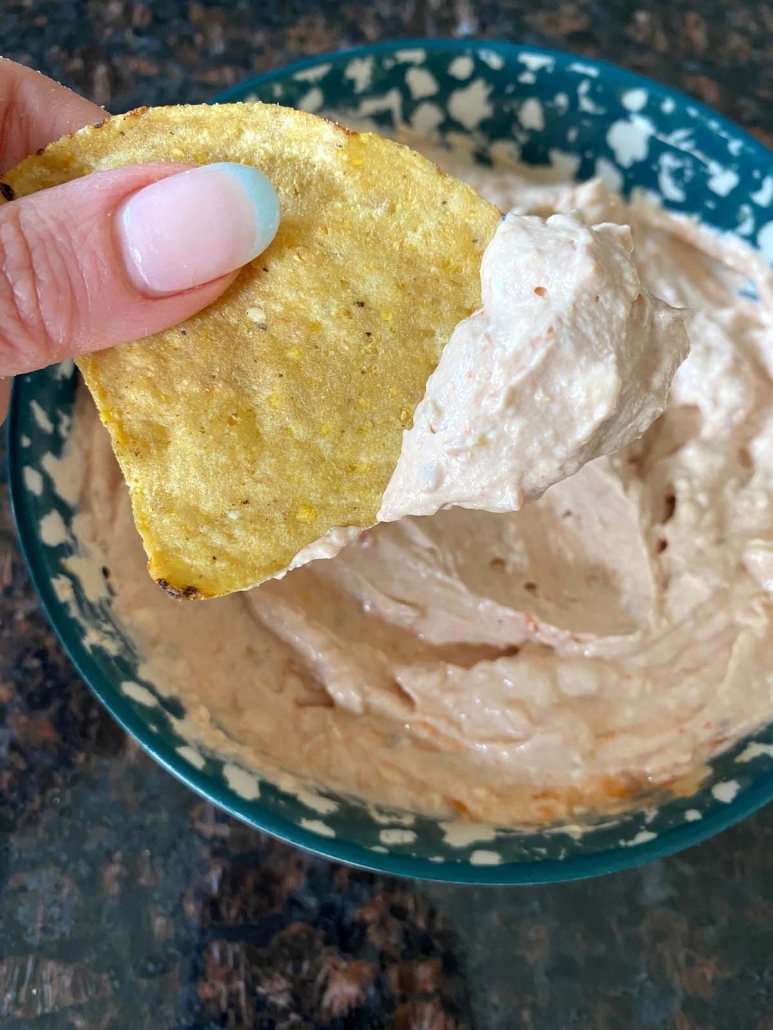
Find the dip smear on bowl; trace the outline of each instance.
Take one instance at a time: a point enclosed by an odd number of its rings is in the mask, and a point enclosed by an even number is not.
[[[639,439],[611,457],[598,458],[518,512],[501,514],[456,508],[376,526],[330,560],[314,562],[255,590],[196,605],[172,603],[147,576],[126,489],[90,399],[80,397],[66,474],[79,479],[80,537],[110,573],[114,608],[146,660],[140,671],[163,693],[184,698],[187,734],[205,747],[236,756],[268,777],[283,770],[333,789],[429,814],[459,816],[502,825],[535,822],[589,810],[601,813],[648,786],[667,785],[693,771],[709,755],[771,717],[771,588],[773,584],[773,338],[769,273],[760,259],[739,243],[712,235],[640,199],[629,207],[599,184],[541,186],[509,169],[484,169],[432,154],[501,208],[543,215],[578,210],[589,225],[607,222],[631,225],[641,279],[652,294],[693,313],[687,326],[693,351],[677,373],[665,414]],[[749,278],[755,281],[759,302],[738,294]]]

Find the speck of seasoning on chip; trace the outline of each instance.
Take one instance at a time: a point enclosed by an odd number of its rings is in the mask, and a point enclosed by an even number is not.
[[[263,308],[255,306],[247,308],[246,312],[247,318],[253,322],[259,324],[266,324],[266,314]]]
[[[267,399],[269,406],[275,409],[281,406],[282,402],[282,397],[276,394],[270,394]]]
[[[306,504],[301,504],[296,512],[296,519],[302,523],[308,524],[314,521],[317,517],[317,511],[313,506]]]

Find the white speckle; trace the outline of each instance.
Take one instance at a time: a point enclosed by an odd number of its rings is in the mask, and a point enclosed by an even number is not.
[[[320,820],[316,820],[301,818],[300,823],[301,827],[312,832],[325,837],[334,838],[336,834],[335,830]]]
[[[346,78],[354,81],[354,93],[358,94],[364,91],[370,84],[372,80],[374,61],[372,57],[366,58],[355,58],[348,64],[344,73]]]
[[[645,89],[639,88],[634,88],[624,92],[621,98],[621,101],[624,107],[631,112],[637,112],[643,109],[646,105],[649,98],[649,94]]]
[[[574,126],[567,131],[567,140],[572,143],[576,142],[579,134],[578,127]]]
[[[756,219],[752,209],[749,205],[743,204],[739,207],[738,215],[739,221],[735,231],[737,235],[744,236],[750,236],[754,231],[756,224]]]
[[[519,119],[522,126],[526,129],[538,131],[543,131],[545,127],[544,113],[542,105],[539,99],[533,97],[527,99],[522,105],[519,112]]]
[[[356,113],[358,117],[364,118],[376,113],[391,111],[394,125],[398,125],[403,122],[402,111],[402,96],[399,89],[395,88],[380,97],[375,97],[364,100],[359,103]]]
[[[325,76],[331,70],[331,64],[325,63],[295,73],[293,77],[294,81],[310,82],[311,83],[317,82]]]
[[[470,864],[477,866],[496,866],[502,864],[503,860],[501,855],[496,852],[485,850],[474,850],[469,857]]]
[[[102,567],[98,560],[87,554],[74,554],[65,558],[63,562],[65,567],[79,584],[84,595],[90,603],[96,604],[109,598],[106,580],[102,572]]]
[[[40,472],[36,469],[30,466],[25,466],[23,470],[23,478],[26,489],[36,496],[41,497],[43,490],[43,478]]]
[[[757,235],[757,243],[759,248],[769,263],[773,264],[773,220],[761,228]]]
[[[235,521],[240,518],[240,513],[236,510],[230,510],[227,514],[227,516],[230,520]]]
[[[283,85],[280,83],[273,83],[272,86],[272,94],[275,98],[279,98],[283,95],[284,89]],[[252,94],[246,98],[249,101],[257,101],[258,99],[256,94]]]
[[[504,163],[515,164],[519,163],[521,158],[521,147],[515,140],[497,140],[492,143],[490,147],[490,156],[495,161],[500,161]]]
[[[326,815],[336,812],[339,808],[339,804],[331,798],[325,797],[314,791],[304,788],[298,788],[293,792],[297,799],[304,805],[319,814]]]
[[[527,71],[519,74],[517,81],[524,84],[532,84],[536,82],[536,76],[532,71]]]
[[[750,198],[753,202],[761,207],[768,207],[773,199],[773,175],[767,175],[763,181],[759,189],[750,195]]]
[[[570,824],[566,825],[563,825],[557,828],[559,832],[563,833],[575,840],[579,840],[582,839],[587,831],[587,827],[584,827],[577,824]]]
[[[34,398],[30,403],[30,407],[35,421],[40,429],[47,433],[52,433],[54,429],[54,425],[46,412]]]
[[[68,530],[58,510],[53,509],[41,518],[39,526],[39,534],[44,544],[50,547],[56,547],[68,542],[70,538]]]
[[[324,96],[321,90],[317,87],[313,87],[299,100],[298,105],[299,108],[310,113],[314,113],[320,110],[324,103]]]
[[[448,71],[451,76],[459,80],[463,80],[469,78],[474,69],[474,62],[472,58],[466,55],[457,57],[449,64]]]
[[[745,763],[763,756],[773,758],[773,745],[755,742],[751,742],[736,758],[737,762]]]
[[[721,802],[728,804],[732,802],[740,791],[740,785],[735,779],[714,784],[710,790],[715,799]]]
[[[389,854],[389,849],[381,845],[375,845],[370,847],[370,851],[382,854]]]
[[[614,122],[607,132],[606,140],[615,155],[616,161],[621,167],[628,168],[637,162],[644,160],[649,152],[649,142],[655,130],[651,121],[641,116],[635,115],[629,120],[621,120]]]
[[[416,818],[413,813],[387,810],[371,805],[367,805],[368,815],[379,825],[390,826],[396,825],[401,826],[411,826],[415,824]]]
[[[710,177],[707,184],[708,188],[720,196],[725,197],[739,184],[739,176],[734,170],[723,168],[720,166],[714,166]]]
[[[577,90],[578,98],[578,107],[581,112],[592,114],[606,114],[605,109],[596,104],[589,96],[591,85],[590,81],[586,79],[579,85]]]
[[[494,841],[497,837],[497,832],[494,826],[483,824],[474,824],[458,822],[440,824],[445,843],[452,847],[460,848],[467,847],[473,843]]]
[[[494,70],[499,70],[503,67],[505,62],[501,55],[493,51],[486,49],[478,51],[479,58],[489,67]]]
[[[72,581],[66,576],[61,575],[52,577],[51,584],[58,599],[61,603],[65,604],[69,602],[73,599],[73,586]]]
[[[549,150],[549,158],[553,174],[560,179],[573,179],[579,167],[580,159],[578,155],[570,154],[554,148]]]
[[[58,380],[64,380],[69,378],[73,375],[75,368],[75,364],[73,358],[68,358],[58,364],[55,369],[55,375]]]
[[[72,425],[72,416],[67,412],[60,409],[57,413],[58,431],[60,436],[64,439],[66,439]]]
[[[678,170],[683,170],[684,166],[683,162],[675,155],[669,152],[665,152],[660,155],[658,163],[659,170],[658,177],[658,184],[662,197],[673,202],[683,202],[686,198],[685,192],[675,179],[673,174]]]
[[[46,452],[41,459],[41,466],[50,477],[54,485],[57,495],[70,505],[76,505],[81,493],[81,477],[73,474],[73,470],[65,457],[59,459],[51,452]]]
[[[416,834],[413,830],[397,829],[385,829],[380,831],[379,836],[380,841],[386,845],[412,844],[416,839]]]
[[[518,61],[526,66],[530,71],[535,72],[543,68],[547,68],[551,70],[554,66],[554,58],[545,55],[534,53],[523,53],[518,56]]]
[[[729,140],[727,143],[728,152],[733,156],[738,156],[743,149],[743,140],[735,138]]]
[[[683,150],[689,153],[696,153],[694,138],[694,130],[690,128],[680,128],[663,137],[663,142],[671,145],[678,149]]]
[[[436,863],[443,863],[447,860],[442,856],[430,856],[429,861]]]
[[[204,768],[205,763],[205,759],[198,750],[191,746],[186,745],[177,748],[177,753],[182,759],[200,770]]]
[[[448,110],[452,117],[469,130],[473,129],[493,113],[493,108],[489,99],[492,86],[480,78],[472,81],[468,87],[454,91],[450,95],[448,101]]]
[[[672,113],[675,109],[675,102],[672,98],[668,97],[663,100],[660,108],[663,113],[668,114]]]
[[[121,647],[117,641],[112,637],[105,633],[97,630],[91,625],[87,625],[85,631],[82,643],[86,650],[93,652],[94,648],[98,647],[110,656],[115,657],[121,652]]]
[[[593,66],[580,62],[575,62],[568,66],[568,71],[569,71],[595,78],[597,78],[599,73],[597,68]]]
[[[418,105],[411,119],[411,125],[413,129],[422,134],[428,135],[434,131],[443,121],[445,117],[444,113],[438,105],[434,103],[425,101]]]
[[[30,437],[26,435],[22,435],[20,439],[21,446],[25,448],[31,446],[31,441]]]
[[[263,308],[256,306],[252,306],[246,309],[247,318],[251,321],[257,324],[266,324],[266,314]]]
[[[414,67],[409,69],[405,75],[405,79],[414,100],[418,100],[435,95],[438,91],[438,84],[436,79],[430,72],[423,68]]]
[[[146,707],[154,708],[158,706],[158,701],[154,694],[146,687],[133,681],[124,681],[120,684],[120,688],[123,694],[137,703]]]
[[[557,92],[553,99],[553,103],[557,111],[562,114],[568,110],[569,104],[569,99],[567,94],[563,92]]]
[[[254,774],[248,772],[241,767],[232,763],[228,763],[223,766],[223,774],[230,789],[244,800],[253,800],[260,797],[260,787],[258,779]]]
[[[684,816],[685,821],[692,822],[699,821],[703,818],[701,812],[696,809],[690,809],[685,811]]]
[[[623,185],[623,176],[617,167],[604,157],[597,159],[595,167],[595,173],[597,177],[601,179],[605,186],[612,192],[620,192]]]
[[[621,841],[619,845],[627,847],[634,847],[653,840],[657,838],[657,834],[651,831],[646,830],[642,830],[628,841]]]
[[[423,49],[404,49],[395,52],[395,57],[398,62],[405,63],[422,64],[426,58],[426,51]]]

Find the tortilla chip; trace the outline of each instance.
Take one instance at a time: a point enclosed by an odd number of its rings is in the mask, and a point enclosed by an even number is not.
[[[78,362],[107,428],[131,494],[135,520],[148,554],[150,575],[177,598],[210,598],[253,586],[286,568],[299,551],[334,526],[371,526],[400,452],[402,436],[454,326],[480,306],[480,261],[501,217],[496,208],[413,151],[373,134],[354,134],[322,118],[274,105],[235,104],[137,110],[61,139],[5,175],[17,197],[96,171],[135,163],[168,160],[191,163],[242,162],[263,170],[278,191],[282,220],[276,239],[217,302],[179,327],[132,344],[82,357]]]

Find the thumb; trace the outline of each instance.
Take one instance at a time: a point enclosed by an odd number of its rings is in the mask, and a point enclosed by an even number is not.
[[[139,339],[177,324],[214,301],[232,281],[234,272],[262,252],[274,238],[279,224],[279,203],[269,180],[256,169],[236,164],[215,164],[190,169],[174,164],[146,164],[97,173],[0,206],[0,377],[30,371],[67,357]]]

